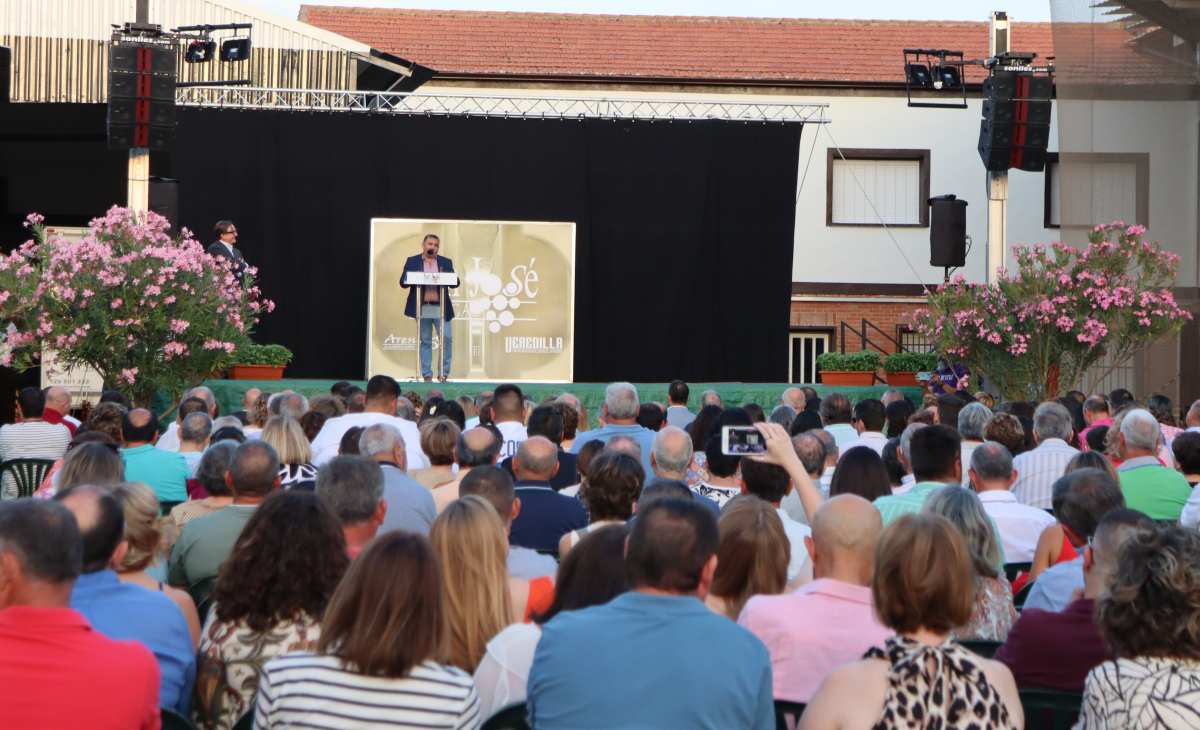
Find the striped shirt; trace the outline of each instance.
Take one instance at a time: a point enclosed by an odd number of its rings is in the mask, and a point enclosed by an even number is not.
[[[472,677],[459,669],[425,661],[403,678],[389,678],[364,675],[347,670],[337,657],[307,653],[293,653],[268,662],[260,675],[254,722],[256,730],[271,728],[335,728],[339,730],[372,727],[411,728],[478,728],[483,719],[480,715],[479,700]]]
[[[1013,468],[1018,472],[1018,477],[1011,490],[1021,503],[1041,509],[1048,509],[1052,507],[1052,490],[1054,482],[1063,476],[1068,462],[1080,451],[1068,445],[1063,439],[1051,438],[1041,442],[1035,449],[1016,456],[1013,461]]]
[[[71,438],[70,431],[63,424],[53,424],[40,420],[29,420],[0,427],[0,462],[16,459],[45,459],[53,461],[63,457]],[[0,488],[4,498],[15,498],[17,491],[16,481],[7,473]]]

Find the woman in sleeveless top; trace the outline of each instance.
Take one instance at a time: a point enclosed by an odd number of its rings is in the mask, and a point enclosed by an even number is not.
[[[594,529],[608,525],[623,524],[632,516],[634,503],[640,492],[645,476],[643,468],[638,460],[628,455],[615,452],[602,452],[588,464],[588,476],[582,487],[579,495],[589,512],[590,524],[583,528],[564,534],[559,543],[559,556],[560,560],[587,534]]]
[[[966,623],[974,607],[974,573],[970,552],[963,537],[949,521],[938,515],[924,513],[903,515],[884,530],[876,550],[872,595],[878,617],[884,624],[898,633],[882,647],[872,648],[862,660],[839,668],[828,676],[802,715],[801,727],[826,730],[831,728],[889,730],[926,728],[1000,730],[1024,728],[1024,716],[1011,672],[1002,664],[976,656],[951,639],[953,629]]]

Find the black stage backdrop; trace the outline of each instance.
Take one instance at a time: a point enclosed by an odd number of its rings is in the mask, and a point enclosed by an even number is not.
[[[180,179],[181,220],[208,244],[215,220],[234,219],[247,260],[261,267],[262,288],[279,306],[259,327],[257,340],[283,343],[297,353],[288,374],[295,377],[348,377],[364,375],[370,218],[383,217],[576,221],[575,379],[580,382],[689,380],[782,382],[786,377],[791,271],[800,126],[712,122],[672,123],[362,116],[340,113],[246,112],[181,108],[175,151],[156,171]],[[55,180],[62,195],[88,200],[101,182],[75,177]],[[108,178],[113,155],[100,149],[89,152]],[[103,107],[90,107],[83,116],[103,125]],[[45,211],[50,205],[22,201]]]

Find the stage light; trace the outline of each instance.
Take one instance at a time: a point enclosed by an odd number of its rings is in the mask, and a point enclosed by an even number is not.
[[[929,67],[922,63],[910,63],[906,65],[906,73],[910,86],[917,88],[934,88],[933,78],[930,73]]]
[[[189,44],[185,54],[185,61],[189,63],[199,63],[208,62],[212,60],[215,54],[216,48],[216,42],[210,39],[203,40],[193,40]]]
[[[959,67],[954,65],[942,64],[933,67],[933,84],[934,88],[942,90],[956,90],[960,88],[962,83],[961,78],[961,71]]]
[[[233,61],[239,61],[248,59],[251,52],[251,42],[249,37],[235,37],[222,42],[220,50],[220,58],[222,62]]]

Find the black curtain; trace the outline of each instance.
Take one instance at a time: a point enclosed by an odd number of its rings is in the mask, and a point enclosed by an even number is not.
[[[181,108],[174,152],[156,171],[180,179],[180,220],[208,244],[215,220],[234,219],[246,257],[259,267],[264,291],[279,307],[260,324],[258,339],[284,343],[297,353],[288,375],[299,377],[353,377],[364,375],[370,218],[391,217],[573,221],[577,223],[576,268],[575,379],[582,382],[616,380],[785,381],[799,126],[704,122],[628,122],[362,116],[340,113],[245,112]],[[111,166],[103,183],[77,177],[63,184],[111,195]],[[90,118],[103,129],[103,107]],[[95,152],[110,167],[111,154]]]

